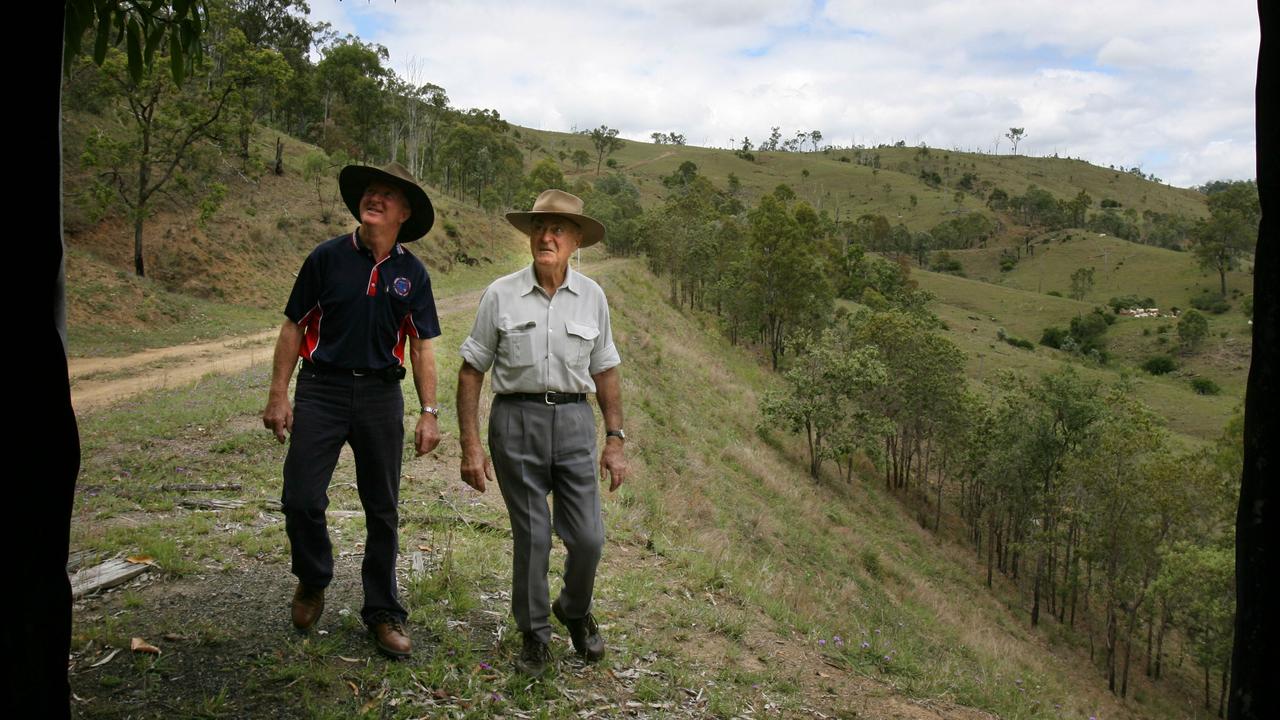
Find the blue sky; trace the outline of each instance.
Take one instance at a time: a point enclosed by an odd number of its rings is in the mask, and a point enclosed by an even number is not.
[[[874,1],[742,0],[729,1],[617,0],[587,4],[562,1],[532,3],[446,0],[311,0],[312,18],[387,47],[396,72],[445,87],[454,106],[494,108],[515,124],[562,131],[608,124],[630,139],[647,141],[651,132],[681,132],[694,144],[722,147],[745,136],[763,139],[776,124],[787,137],[800,130],[821,130],[827,143],[843,145],[904,141],[951,149],[1008,152],[1007,128],[1027,128],[1019,153],[1080,157],[1100,165],[1137,166],[1175,185],[1188,186],[1214,179],[1254,177],[1253,97],[1258,38],[1256,7],[1251,1],[1078,0],[1068,3],[1033,0]]]

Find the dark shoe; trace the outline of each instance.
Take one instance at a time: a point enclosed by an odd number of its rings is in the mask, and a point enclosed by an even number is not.
[[[598,626],[592,614],[588,613],[585,617],[577,619],[570,619],[564,614],[558,599],[552,605],[553,615],[568,628],[574,649],[580,656],[589,662],[595,662],[601,659],[605,653],[605,644],[599,633]]]
[[[306,631],[312,628],[320,617],[324,608],[324,589],[310,587],[300,582],[295,591],[291,606],[292,623],[299,631]]]
[[[388,616],[383,616],[378,618],[369,626],[378,648],[383,654],[395,659],[407,658],[411,655],[412,643],[401,622]]]
[[[517,672],[530,677],[539,677],[544,674],[551,659],[551,654],[548,645],[540,640],[534,633],[523,633],[523,644],[520,654],[514,664]]]

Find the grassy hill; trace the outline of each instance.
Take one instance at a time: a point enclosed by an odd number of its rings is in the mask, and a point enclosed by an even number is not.
[[[531,714],[566,717],[597,711],[727,717],[736,715],[1066,718],[1199,716],[1191,661],[1156,686],[1135,671],[1127,701],[1109,694],[1084,642],[1050,621],[1033,633],[1014,587],[985,588],[970,550],[927,532],[866,466],[854,484],[808,479],[795,441],[760,423],[755,400],[777,380],[749,350],[727,344],[708,317],[676,311],[665,300],[664,284],[636,260],[608,260],[588,251],[588,270],[610,294],[621,348],[634,481],[605,503],[609,533],[599,603],[613,658],[594,671],[562,658],[555,682],[528,684],[506,672],[517,646],[502,593],[510,581],[504,511],[495,493],[477,497],[457,481],[456,443],[447,436],[440,452],[406,461],[401,573],[419,652],[409,664],[377,660],[351,614],[360,596],[354,566],[362,531],[349,456],[334,476],[332,517],[341,574],[322,636],[303,640],[288,632],[283,608],[289,589],[283,530],[274,509],[282,451],[259,425],[267,369],[201,381],[197,388],[154,393],[84,418],[85,449],[72,541],[83,563],[117,554],[148,555],[159,565],[149,579],[78,606],[72,681],[85,716],[207,715],[347,716],[375,709],[384,716]],[[93,119],[68,122],[68,288],[72,354],[97,356],[275,326],[297,266],[315,243],[352,228],[341,205],[327,223],[301,168],[310,146],[286,138],[285,176],[226,170],[227,200],[206,224],[188,206],[167,205],[148,223],[149,278],[131,276],[131,235],[118,218],[99,222],[78,200],[85,181],[74,160],[74,139]],[[753,163],[722,150],[629,142],[615,157],[652,204],[666,191],[659,179],[689,159],[722,188],[731,172],[740,178],[748,201],[784,182],[833,215],[879,212],[918,231],[982,203],[949,187],[966,171],[1013,193],[1033,182],[1065,198],[1083,188],[1136,209],[1204,213],[1201,196],[1071,160],[881,147],[878,168],[855,153],[757,153]],[[995,258],[1012,237],[958,255],[970,279],[915,270],[912,277],[940,298],[934,309],[967,356],[972,380],[994,384],[1002,368],[1037,373],[1076,359],[1049,348],[1018,349],[996,340],[996,329],[1035,341],[1046,324],[1064,324],[1115,294],[1139,294],[1182,307],[1199,286],[1212,285],[1186,255],[1078,233],[1049,239],[1003,275]],[[1168,320],[1119,320],[1109,331],[1114,363],[1082,372],[1108,381],[1128,372],[1140,393],[1189,444],[1216,436],[1243,391],[1249,331],[1235,310],[1214,318],[1211,345],[1172,375],[1152,379],[1133,369],[1150,353],[1168,351]],[[463,295],[523,261],[523,243],[504,221],[428,188],[440,215],[435,229],[415,250],[430,266],[438,296]],[[182,495],[162,488],[172,480],[240,483],[241,508],[210,511],[184,507]],[[457,348],[472,320],[464,309],[446,318],[438,356],[442,398],[452,397]],[[1096,262],[1098,282],[1083,302],[1046,294],[1065,290],[1071,270]],[[165,655],[100,662],[132,637],[162,638]],[[535,158],[590,146],[585,137],[520,129],[543,139]],[[1225,389],[1220,396],[1196,396],[1186,384],[1190,375],[1212,376]],[[927,166],[945,177],[943,189],[930,189],[917,176]],[[275,137],[263,132],[254,142],[264,156]],[[1236,273],[1230,286],[1245,291],[1249,276]],[[592,181],[592,169],[568,177]]]
[[[133,226],[117,212],[100,218],[93,208],[88,172],[81,169],[78,158],[84,135],[95,127],[96,116],[73,112],[65,117],[64,148],[69,345],[72,357],[127,353],[143,348],[211,338],[278,325],[295,274],[304,257],[319,242],[354,229],[355,222],[336,194],[336,166],[323,184],[323,203],[318,199],[315,184],[303,176],[304,160],[316,147],[284,136],[284,175],[240,169],[239,162],[227,159],[217,180],[227,186],[226,197],[208,221],[201,223],[193,200],[161,200],[144,228],[144,253],[148,274],[144,280],[133,275]],[[444,290],[490,275],[488,268],[524,244],[504,220],[428,187],[438,217],[431,233],[410,247],[432,270],[434,283]],[[252,152],[261,159],[273,155],[277,133],[262,128],[255,136]]]
[[[605,502],[609,536],[597,604],[612,655],[600,670],[577,666],[557,644],[558,676],[530,685],[507,671],[518,644],[503,600],[510,570],[504,511],[495,493],[478,496],[457,481],[457,445],[447,436],[440,452],[405,463],[401,574],[419,652],[405,664],[378,660],[351,614],[359,603],[358,573],[350,557],[363,534],[349,456],[334,477],[331,515],[340,567],[321,636],[303,640],[287,630],[288,575],[282,524],[273,507],[283,450],[260,427],[256,417],[266,390],[266,368],[203,382],[198,388],[154,393],[84,420],[85,456],[71,544],[88,557],[146,554],[158,564],[149,581],[78,606],[72,682],[85,717],[146,716],[161,692],[168,714],[342,716],[375,709],[387,717],[411,717],[452,708],[469,717],[526,711],[564,718],[595,710],[724,717],[753,713],[794,717],[969,717],[1050,718],[1195,716],[1185,700],[1136,677],[1137,691],[1124,703],[1109,695],[1082,648],[1050,623],[1044,632],[1030,632],[1010,586],[987,592],[971,552],[930,535],[872,474],[852,485],[807,479],[796,443],[769,429],[757,430],[756,397],[776,382],[753,355],[708,332],[701,317],[682,314],[663,302],[663,284],[634,259],[588,265],[611,297],[617,339],[626,352],[623,378],[634,480]],[[161,487],[172,481],[241,483],[241,509],[207,511],[183,507],[188,497]],[[438,356],[442,397],[451,397],[457,348],[472,318],[462,312],[447,318]],[[92,665],[136,635],[163,646],[162,656]]]
[[[843,219],[868,213],[885,215],[892,223],[902,222],[911,230],[926,230],[960,211],[985,210],[984,199],[968,192],[958,205],[955,199],[956,185],[967,172],[977,177],[974,183],[1020,195],[1032,183],[1066,200],[1083,189],[1094,198],[1095,210],[1102,199],[1111,199],[1134,211],[1179,212],[1195,218],[1208,215],[1203,196],[1196,192],[1151,182],[1129,173],[1099,167],[1077,160],[969,153],[931,148],[893,147],[815,152],[754,152],[755,161],[744,160],[728,150],[630,141],[612,156],[622,172],[637,179],[644,199],[649,202],[665,194],[659,178],[673,173],[685,160],[696,163],[699,172],[723,189],[731,172],[738,177],[749,202],[785,182],[813,205]],[[585,136],[519,128],[520,133],[537,137],[542,146],[535,159],[583,149],[595,157],[589,138]],[[941,187],[932,188],[920,178],[921,170],[936,171],[943,180]],[[567,172],[567,178],[595,179],[594,163],[580,172]]]

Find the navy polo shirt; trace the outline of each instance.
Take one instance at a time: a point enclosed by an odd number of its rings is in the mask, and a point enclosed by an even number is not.
[[[316,247],[306,259],[298,275],[284,312],[288,318],[303,328],[305,334],[298,354],[322,367],[349,369],[383,369],[403,365],[405,337],[429,339],[441,334],[429,277],[425,266],[398,242],[386,258],[378,263],[354,232],[324,242]]]

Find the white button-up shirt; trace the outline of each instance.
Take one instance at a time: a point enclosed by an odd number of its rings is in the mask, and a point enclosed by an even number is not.
[[[461,347],[460,354],[467,363],[482,373],[493,367],[492,388],[496,394],[557,392],[587,393],[596,391],[593,376],[620,364],[621,360],[613,342],[607,300],[603,291],[593,280],[568,267],[564,282],[550,298],[538,284],[531,265],[494,281],[486,290],[480,301],[474,326]]]

